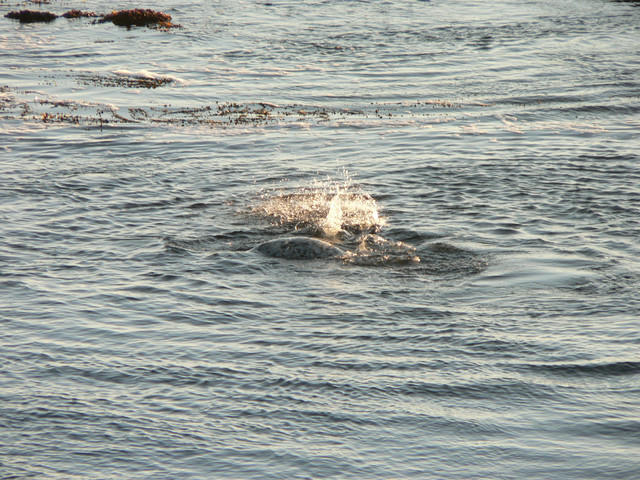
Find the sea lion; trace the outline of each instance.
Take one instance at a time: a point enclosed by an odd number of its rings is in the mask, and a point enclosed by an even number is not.
[[[257,246],[256,250],[267,256],[272,257],[296,260],[324,259],[331,258],[339,258],[343,256],[345,252],[328,242],[319,239],[307,237],[290,237],[271,240]]]

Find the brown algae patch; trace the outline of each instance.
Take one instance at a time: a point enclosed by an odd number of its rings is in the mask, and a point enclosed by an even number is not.
[[[217,102],[198,106],[140,105],[119,111],[116,106],[86,101],[70,101],[44,98],[40,96],[32,97],[37,92],[24,92],[0,85],[0,119],[9,118],[48,123],[71,123],[84,125],[105,124],[140,123],[183,127],[196,126],[219,128],[242,126],[255,127],[284,126],[288,125],[301,128],[316,126],[338,126],[346,123],[366,127],[385,127],[405,122],[417,125],[429,125],[446,121],[448,117],[442,112],[432,112],[431,106],[435,101],[427,100],[418,102],[423,108],[414,107],[409,112],[404,104],[374,103],[356,108],[345,106],[341,108],[294,104],[277,105],[269,102]],[[140,88],[153,89],[168,86],[180,85],[183,81],[172,76],[163,76],[144,71],[132,72],[122,70],[108,73],[95,73],[87,72],[66,74],[79,84],[107,88]],[[315,198],[326,205],[327,201],[333,199],[320,196]],[[393,114],[378,118],[383,109]],[[341,207],[345,201],[354,199],[341,197]],[[478,108],[476,104],[466,108]]]
[[[178,28],[182,26],[172,23],[172,17],[167,14],[149,9],[131,9],[115,11],[107,14],[98,14],[94,12],[84,11],[76,9],[71,9],[60,16],[68,19],[72,19],[92,17],[102,17],[93,23],[103,23],[110,22],[118,26],[123,26],[129,28],[133,26],[143,26],[165,30],[172,28]],[[18,20],[22,23],[50,22],[58,18],[58,14],[42,11],[26,10],[8,12],[5,17]]]
[[[68,11],[61,15],[63,17],[69,19],[81,18],[92,17],[97,17],[98,15],[96,13],[92,12],[87,12],[75,9]]]
[[[166,28],[179,27],[171,22],[172,18],[171,16],[162,12],[158,12],[150,9],[130,9],[126,10],[114,11],[112,13],[104,15],[97,23],[102,23],[111,22],[118,26],[130,27],[135,26],[148,26],[146,27],[156,26],[160,28]]]
[[[106,87],[141,88],[153,89],[168,85],[174,82],[174,78],[169,77],[137,75],[118,75],[80,74],[75,77],[79,84]]]
[[[58,17],[56,14],[44,11],[24,10],[19,11],[14,11],[10,12],[5,15],[6,18],[14,19],[18,20],[23,23],[50,22],[54,20]]]

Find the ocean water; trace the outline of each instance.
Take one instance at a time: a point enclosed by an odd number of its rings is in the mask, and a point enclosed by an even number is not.
[[[146,3],[66,0],[37,3],[9,0],[0,3],[0,479],[563,479],[639,479],[640,470],[640,3],[599,0],[370,0],[170,1]],[[62,13],[75,8],[102,13],[139,6],[165,11],[180,28],[125,28],[84,18],[27,24],[3,16],[24,8]],[[300,259],[259,246],[292,238],[321,240],[340,250],[324,249],[313,259]]]

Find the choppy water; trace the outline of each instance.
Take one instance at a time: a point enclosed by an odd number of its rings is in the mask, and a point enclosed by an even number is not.
[[[182,29],[123,28],[81,19],[31,25],[0,17],[0,478],[208,478],[618,479],[640,479],[640,8],[637,3],[600,0],[522,1],[240,1],[158,2],[146,6],[168,12]],[[266,241],[293,236],[322,237],[345,252],[343,257],[312,260],[272,259],[254,248]],[[101,13],[134,6],[130,3],[52,1],[45,5],[0,3],[0,13],[31,7],[61,13],[76,7]]]

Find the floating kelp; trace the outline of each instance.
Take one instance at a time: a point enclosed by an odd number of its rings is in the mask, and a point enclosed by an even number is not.
[[[127,74],[117,72],[113,75],[81,74],[76,76],[78,83],[86,85],[93,85],[103,87],[145,88],[149,89],[153,89],[173,83],[176,79],[172,77],[165,77],[148,74]]]
[[[149,9],[131,9],[127,10],[114,11],[111,13],[103,16],[97,23],[102,23],[111,22],[116,25],[128,27],[137,26],[156,26],[162,28],[167,28],[176,27],[171,22],[172,17],[167,14]]]
[[[85,12],[80,10],[74,9],[69,11],[68,11],[61,15],[61,16],[65,18],[72,19],[86,17],[94,17],[98,16],[96,13],[92,12]]]
[[[267,102],[215,102],[198,106],[138,105],[120,111],[117,106],[85,101],[60,100],[39,95],[33,97],[34,92],[22,92],[0,84],[0,119],[8,118],[47,123],[73,123],[83,125],[137,123],[184,127],[192,126],[217,128],[236,127],[281,127],[308,128],[314,126],[328,126],[332,128],[345,125],[359,127],[385,128],[401,125],[429,126],[449,121],[453,118],[447,111],[453,108],[469,116],[476,115],[479,108],[487,108],[487,104],[475,102],[434,110],[432,106],[441,104],[438,100],[425,100],[413,102],[410,106],[404,103],[373,103],[364,105],[333,108],[316,105],[285,104],[279,105]],[[152,89],[166,86],[177,87],[185,83],[182,79],[169,75],[162,75],[144,71],[132,72],[125,70],[118,70],[104,74],[91,72],[66,74],[80,84],[97,87],[136,88]],[[340,211],[344,212],[344,200],[349,200],[341,196]],[[48,81],[60,81],[51,77]]]
[[[14,19],[18,20],[23,23],[50,22],[54,20],[58,17],[56,14],[48,12],[41,11],[25,10],[15,11],[10,12],[5,15],[6,18]]]
[[[149,9],[134,9],[114,11],[108,14],[96,14],[95,12],[83,11],[76,9],[68,11],[61,15],[63,18],[71,19],[93,17],[102,17],[96,23],[103,23],[110,22],[116,25],[130,28],[133,26],[146,26],[166,30],[170,28],[175,28],[181,26],[171,23],[172,17],[167,14]],[[18,20],[22,23],[50,22],[58,18],[57,14],[42,11],[23,10],[9,12],[5,17]]]

